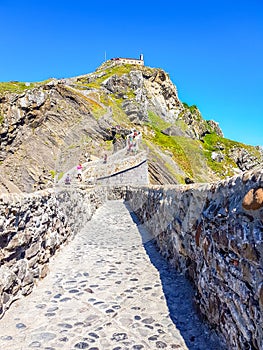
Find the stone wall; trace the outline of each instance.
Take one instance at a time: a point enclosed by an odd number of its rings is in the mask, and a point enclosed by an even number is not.
[[[2,195],[0,198],[0,316],[1,318],[12,302],[24,295],[29,294],[32,290],[36,280],[45,276],[48,270],[48,263],[50,259],[60,247],[64,243],[75,235],[91,217],[97,207],[101,205],[106,199],[106,191],[102,188],[98,188],[85,191],[80,189],[68,188],[61,189],[41,191],[32,194],[14,195]]]
[[[149,182],[147,156],[147,152],[141,151],[137,154],[133,155],[127,155],[127,148],[119,151],[111,156],[108,157],[108,161],[105,163],[101,160],[89,163],[85,163],[83,174],[84,181],[88,183],[95,181],[97,185],[108,186],[117,186],[128,185],[137,186],[148,185]]]
[[[207,318],[211,325],[224,335],[230,349],[251,349],[263,350],[263,244],[263,170],[259,169],[228,180],[214,184],[196,184],[184,186],[143,188],[131,188],[126,195],[130,205],[141,221],[153,235],[160,250],[175,266],[192,280],[196,288],[196,302],[202,314]]]
[[[129,185],[140,186],[147,185],[149,182],[148,171],[148,165],[147,160],[145,160],[140,163],[125,170],[119,171],[111,175],[99,178],[97,182],[101,185],[106,186],[118,186]]]

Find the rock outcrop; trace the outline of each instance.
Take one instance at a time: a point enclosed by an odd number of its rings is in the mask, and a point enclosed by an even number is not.
[[[135,126],[143,135],[142,147],[148,151],[149,173],[152,183],[157,184],[182,183],[187,176],[195,181],[202,182],[218,179],[255,167],[262,159],[262,152],[237,143],[230,149],[224,145],[223,134],[217,122],[204,120],[196,106],[189,106],[179,100],[177,90],[164,70],[134,65],[111,66],[111,62],[106,62],[93,73],[79,77],[56,80],[24,86],[27,90],[17,93],[6,92],[0,96],[0,191],[5,192],[31,192],[51,186],[55,177],[60,177],[80,160],[84,161],[89,156],[101,157],[103,153],[111,153],[115,149],[111,143],[113,139],[119,148],[125,146],[125,138]],[[216,135],[220,148],[215,144],[207,144],[209,135]],[[159,132],[168,137],[162,140],[159,136]],[[114,137],[111,130],[118,125]]]

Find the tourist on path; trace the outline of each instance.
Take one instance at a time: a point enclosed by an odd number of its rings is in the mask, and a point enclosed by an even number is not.
[[[82,171],[83,167],[81,163],[80,162],[77,166],[77,178],[78,178],[81,183],[82,181]]]
[[[65,185],[70,185],[71,183],[71,179],[69,174],[68,173],[65,179]]]

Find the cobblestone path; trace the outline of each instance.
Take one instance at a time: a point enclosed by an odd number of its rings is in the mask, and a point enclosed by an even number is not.
[[[32,294],[14,303],[0,322],[0,350],[61,349],[117,350],[132,349],[166,349],[215,350],[223,349],[215,335],[205,327],[194,312],[191,300],[192,293],[191,288],[187,281],[173,270],[157,252],[153,243],[149,240],[143,245],[139,227],[133,219],[124,203],[120,201],[110,201],[97,210],[91,221],[86,226],[67,246],[63,247],[50,264],[50,272],[44,280],[39,281]]]

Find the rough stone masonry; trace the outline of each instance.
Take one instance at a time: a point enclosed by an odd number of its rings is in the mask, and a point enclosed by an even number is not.
[[[213,326],[219,330],[225,337],[230,349],[242,349],[261,350],[263,346],[263,242],[262,238],[263,228],[263,169],[258,169],[216,184],[193,184],[185,186],[122,188],[109,192],[102,186],[85,191],[78,189],[49,190],[26,195],[0,196],[0,316],[8,308],[13,301],[31,291],[35,280],[45,276],[50,258],[62,243],[74,236],[103,202],[108,199],[124,195],[141,221],[155,237],[156,242],[164,256],[191,279],[196,287],[196,301],[200,310]]]
[[[72,187],[68,189],[63,188],[57,191],[53,189],[36,192],[32,194],[4,195],[0,197],[0,314],[0,318],[14,301],[24,295],[28,294],[32,291],[35,281],[44,277],[47,273],[49,260],[62,245],[76,234],[92,216],[95,211],[106,199],[106,193],[102,188],[98,188],[87,191]]]
[[[155,237],[156,243],[163,255],[190,278],[196,287],[196,302],[200,310],[213,326],[223,333],[230,349],[252,349],[263,350],[263,344],[263,228],[263,169],[258,169],[215,184],[196,184],[185,186],[144,188],[130,189],[126,195],[130,205],[141,221]]]

